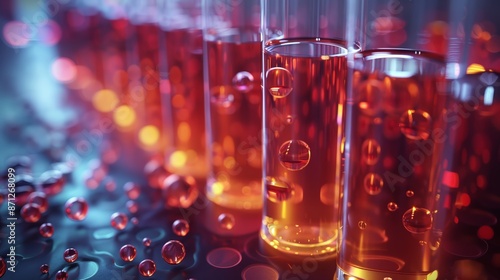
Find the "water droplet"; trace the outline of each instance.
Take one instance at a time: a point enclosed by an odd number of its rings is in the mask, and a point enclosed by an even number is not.
[[[220,226],[225,229],[230,230],[234,227],[235,221],[235,219],[233,215],[231,214],[223,213],[218,216],[218,221]]]
[[[132,217],[131,220],[130,220],[133,225],[138,225],[139,221],[136,217]]]
[[[40,208],[38,204],[34,204],[28,203],[23,206],[20,213],[22,218],[27,222],[30,223],[34,223],[40,220],[41,216],[41,213]]]
[[[362,230],[366,229],[367,225],[367,223],[363,221],[359,221],[358,223],[358,227]]]
[[[425,140],[429,137],[431,126],[431,116],[427,112],[423,111],[408,110],[401,116],[399,126],[401,131],[408,139],[413,140]]]
[[[173,174],[165,179],[163,183],[163,192],[165,199],[165,204],[167,208],[171,207],[178,208],[176,207],[188,208],[197,199],[198,195],[198,190],[195,179],[191,176],[181,176]]]
[[[297,171],[302,169],[306,167],[310,160],[311,155],[309,146],[304,142],[300,140],[289,140],[282,144],[279,150],[279,158],[281,165],[289,170],[293,171]]]
[[[277,98],[281,98],[285,97],[290,94],[293,88],[293,79],[291,73],[287,69],[279,67],[275,67],[270,69],[266,73],[266,86],[270,94]]]
[[[161,253],[162,256],[165,261],[166,262],[173,265],[181,263],[184,258],[185,258],[186,254],[185,248],[183,244],[179,241],[175,240],[170,240],[163,245]]]
[[[394,202],[389,202],[387,205],[388,210],[392,212],[397,210],[398,209],[398,205]]]
[[[371,195],[375,195],[379,194],[382,190],[384,183],[382,178],[377,174],[373,173],[370,173],[365,176],[364,181],[364,187],[367,193]]]
[[[281,202],[287,200],[291,197],[293,193],[293,189],[292,188],[289,184],[285,182],[272,177],[266,177],[265,184],[266,194],[268,199],[273,202]]]
[[[74,248],[69,248],[65,250],[63,256],[65,261],[69,263],[71,263],[75,262],[78,258],[78,251]]]
[[[373,139],[368,139],[363,142],[362,147],[362,152],[361,150],[362,155],[362,159],[365,163],[369,165],[373,165],[376,164],[379,158],[381,152],[381,148],[377,141]]]
[[[238,72],[233,78],[232,81],[233,85],[237,90],[245,93],[251,90],[252,90],[253,86],[254,78],[252,74],[246,71],[240,71],[242,72]]]
[[[43,192],[50,196],[57,194],[61,192],[65,184],[65,180],[64,175],[61,171],[57,170],[48,170],[40,175],[39,179],[41,188],[42,188]]]
[[[57,272],[55,278],[57,280],[67,280],[68,278],[68,273],[66,271],[60,270],[58,271]]]
[[[409,232],[414,233],[422,233],[427,231],[431,229],[433,218],[431,213],[428,209],[422,208],[412,207],[404,213],[402,219],[403,225]]]
[[[156,265],[154,261],[150,259],[146,259],[142,261],[141,261],[138,267],[138,269],[142,276],[149,277],[153,275],[156,271]]]
[[[116,184],[115,180],[111,177],[106,177],[104,180],[104,185],[105,189],[109,192],[113,192],[116,188]]]
[[[48,274],[49,270],[49,265],[47,264],[42,264],[40,267],[40,272],[43,274]]]
[[[52,224],[50,223],[43,223],[39,228],[39,232],[42,237],[48,238],[52,237],[52,236],[54,232],[54,228]]]
[[[46,195],[44,192],[40,192],[36,191],[38,192],[34,192],[29,195],[27,201],[29,203],[38,205],[41,213],[45,213],[48,208],[48,200]]]
[[[127,262],[130,262],[134,260],[137,254],[137,250],[136,249],[133,245],[127,244],[120,248],[119,254],[121,259]]]
[[[152,242],[150,238],[146,237],[144,237],[142,241],[142,242],[145,247],[149,247],[151,246],[151,242]]]
[[[414,196],[414,192],[411,190],[407,190],[406,192],[406,196],[409,197],[410,197]]]
[[[137,202],[133,201],[134,200],[130,200],[126,202],[126,206],[129,212],[133,214],[138,212],[138,206]]]
[[[4,259],[1,256],[0,258],[0,277],[2,277],[5,273],[7,269],[6,263]]]
[[[287,124],[291,124],[295,121],[294,120],[293,116],[289,115],[285,118],[285,120]]]
[[[162,185],[162,183],[168,175],[168,173],[161,161],[154,159],[152,159],[145,165],[144,170],[145,175],[148,181],[149,186],[156,189],[161,189]]]
[[[219,107],[225,108],[229,108],[234,103],[235,99],[235,98],[232,92],[232,87],[224,86],[214,86],[210,91],[210,99],[211,103]]]
[[[174,233],[175,234],[179,236],[186,236],[188,233],[190,229],[189,223],[186,220],[182,219],[177,219],[179,220],[175,220],[172,225],[172,229]]]
[[[126,214],[120,212],[116,212],[111,215],[111,220],[110,222],[112,227],[118,230],[122,230],[126,227],[128,222],[128,218],[126,215]]]
[[[32,193],[36,191],[35,184],[34,180],[32,176],[28,174],[20,174],[16,176],[15,200],[16,204],[20,205],[25,205],[27,202],[28,196]]]
[[[86,216],[88,211],[88,205],[85,199],[81,197],[73,197],[69,199],[68,199],[65,204],[65,212],[68,218],[78,221],[84,220]]]
[[[124,184],[123,188],[129,199],[134,200],[138,198],[140,196],[141,192],[141,187],[137,184],[133,182],[128,182]]]

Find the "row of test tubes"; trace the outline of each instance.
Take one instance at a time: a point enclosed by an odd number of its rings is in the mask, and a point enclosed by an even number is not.
[[[452,272],[459,279],[496,279],[500,270],[500,189],[497,185],[500,162],[500,114],[497,94],[500,51],[499,23],[494,15],[498,4],[485,0],[423,1],[399,0],[249,0],[123,1],[102,4],[81,0],[81,17],[70,15],[76,29],[79,21],[92,26],[95,8],[113,22],[114,36],[124,36],[124,49],[136,48],[139,56],[120,57],[119,45],[105,56],[112,60],[99,67],[84,59],[107,90],[100,90],[91,100],[100,113],[111,114],[124,133],[136,133],[141,146],[150,153],[161,152],[163,165],[171,173],[192,178],[217,209],[206,225],[216,233],[223,235],[242,235],[258,231],[263,248],[291,256],[337,259],[337,279],[446,279]],[[122,74],[138,81],[125,89],[115,68],[121,59],[137,62]],[[215,226],[219,213],[234,213],[234,225],[223,230]],[[84,97],[95,87],[71,83]],[[121,105],[110,106],[113,91],[122,92]],[[128,36],[123,19],[135,27],[135,36]],[[81,57],[96,55],[82,50]],[[441,267],[452,267],[450,272]]]

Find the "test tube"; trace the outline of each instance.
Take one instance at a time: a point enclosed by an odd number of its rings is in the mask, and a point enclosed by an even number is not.
[[[244,209],[251,210],[260,209],[262,205],[261,192],[261,168],[262,164],[261,151],[261,84],[262,59],[260,27],[260,1],[256,0],[248,1],[212,1],[206,0],[204,4],[204,17],[205,21],[204,36],[204,44],[206,49],[205,78],[206,109],[208,137],[208,145],[210,152],[210,169],[207,181],[207,195],[210,200],[221,206],[234,209]]]
[[[345,140],[342,146],[345,163],[341,209],[339,251],[337,262],[337,279],[438,279],[443,232],[450,225],[453,212],[453,202],[457,194],[458,174],[450,168],[448,161],[451,155],[445,149],[449,135],[444,117],[454,102],[453,95],[449,91],[446,80],[446,39],[447,4],[433,1],[373,1],[353,0],[349,5],[350,40],[359,40],[362,51],[351,56],[349,62],[346,114]]]
[[[341,164],[340,146],[342,137],[343,113],[346,86],[347,54],[351,51],[356,51],[357,46],[349,46],[345,40],[345,1],[308,1],[288,1],[268,0],[263,2],[264,59],[263,72],[263,96],[264,100],[263,127],[263,176],[264,194],[263,217],[260,234],[262,247],[293,256],[314,256],[318,258],[327,258],[335,256],[338,236],[338,219]]]

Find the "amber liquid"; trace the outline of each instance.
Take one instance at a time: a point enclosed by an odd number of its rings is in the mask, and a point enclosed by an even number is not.
[[[270,41],[264,51],[265,74],[264,91],[265,104],[264,123],[264,185],[265,195],[263,224],[261,230],[261,237],[269,245],[282,252],[298,255],[333,256],[336,250],[338,213],[339,177],[341,166],[340,151],[343,117],[342,106],[345,95],[346,65],[347,48],[344,42],[324,39],[298,39],[292,40]]]
[[[450,131],[455,132],[446,146],[454,156],[450,168],[458,173],[460,179],[457,198],[455,203],[457,207],[456,215],[451,228],[443,239],[443,246],[445,251],[449,256],[448,268],[458,275],[471,272],[478,279],[500,279],[500,273],[498,259],[500,252],[500,225],[498,221],[500,217],[500,116],[499,73],[493,72],[480,72],[475,74],[469,74],[455,81],[452,87],[453,93],[459,97],[459,102],[448,111],[447,118]]]
[[[262,109],[261,83],[262,61],[262,45],[261,41],[242,42],[225,38],[222,40],[206,41],[207,50],[208,80],[207,96],[208,122],[210,131],[209,148],[211,155],[211,168],[207,182],[207,196],[213,201],[219,205],[230,208],[247,209],[260,209],[262,205],[261,177],[262,173],[262,153],[261,149]]]
[[[450,220],[451,202],[456,195],[455,189],[443,184],[443,177],[454,178],[455,173],[448,171],[443,148],[447,135],[444,117],[450,97],[447,93],[442,75],[444,64],[439,58],[429,54],[417,54],[411,51],[362,52],[363,57],[358,59],[352,78],[352,94],[348,94],[346,140],[344,146],[346,168],[342,206],[341,233],[337,275],[339,279],[410,279],[436,279],[442,231]]]
[[[166,52],[166,60],[169,84],[167,91],[163,96],[165,100],[164,104],[166,135],[166,166],[168,171],[181,175],[189,175],[201,178],[205,178],[207,171],[207,165],[205,154],[205,118],[203,84],[203,67],[202,30],[170,30],[165,32]]]

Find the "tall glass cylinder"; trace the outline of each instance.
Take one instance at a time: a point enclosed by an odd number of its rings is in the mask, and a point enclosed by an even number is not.
[[[327,257],[334,256],[336,250],[341,164],[340,146],[342,137],[343,109],[345,95],[347,63],[346,54],[356,46],[348,46],[345,40],[345,1],[329,1],[265,0],[263,4],[264,54],[263,91],[264,105],[263,128],[263,143],[264,165],[263,169],[264,195],[263,221],[260,234],[265,249],[268,245],[279,251],[293,255]]]
[[[257,232],[259,228],[262,204],[261,178],[262,158],[261,153],[262,105],[261,88],[262,50],[260,20],[260,0],[203,0],[204,31],[203,36],[205,56],[204,64],[205,78],[205,102],[209,167],[206,188],[207,197],[213,202],[207,210],[206,227],[219,235],[240,235]]]
[[[207,171],[207,167],[205,143],[205,124],[203,82],[203,58],[201,8],[201,0],[171,0],[158,2],[161,13],[160,26],[163,35],[164,51],[159,51],[166,56],[161,57],[160,66],[161,89],[164,109],[166,148],[165,147],[166,167],[168,171],[179,175],[192,176],[204,182]]]
[[[438,279],[443,231],[450,225],[453,212],[453,202],[457,194],[458,174],[449,167],[449,155],[444,151],[448,134],[445,116],[454,100],[448,89],[445,77],[446,30],[447,4],[434,1],[374,1],[352,0],[349,7],[350,39],[359,39],[363,50],[349,58],[345,138],[343,149],[345,161],[340,226],[341,230],[337,275],[338,279]]]
[[[464,0],[450,2],[450,9],[448,70],[447,75],[450,80],[452,93],[457,97],[457,104],[449,110],[447,121],[450,136],[447,144],[448,150],[454,157],[449,163],[449,168],[458,174],[458,194],[455,204],[457,208],[452,226],[441,242],[448,257],[446,265],[447,273],[444,277],[459,279],[464,279],[471,275],[476,279],[500,279],[500,225],[498,221],[500,217],[500,113],[500,19],[496,12],[500,7],[500,3],[493,1],[478,1]]]

